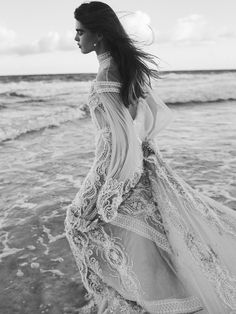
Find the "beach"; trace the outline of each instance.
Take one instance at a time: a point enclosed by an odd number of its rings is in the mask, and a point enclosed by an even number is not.
[[[90,85],[96,74],[60,74],[62,75],[16,76],[0,77],[0,191],[1,195],[0,220],[0,314],[37,314],[41,313],[60,314],[80,313],[80,308],[87,302],[84,289],[64,231],[64,221],[67,207],[73,199],[93,162],[95,145],[94,140],[95,129],[86,108],[86,103]],[[236,211],[236,71],[183,71],[163,73],[163,77],[155,86],[164,102],[175,112],[176,118],[165,130],[159,134],[158,141],[163,157],[180,176],[195,189],[231,208]]]

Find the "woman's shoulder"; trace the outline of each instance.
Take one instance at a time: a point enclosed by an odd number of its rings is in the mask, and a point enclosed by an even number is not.
[[[108,82],[109,85],[109,82],[115,82],[121,84],[121,78],[117,65],[112,63],[113,64],[109,64],[109,66],[101,68],[99,68],[99,70],[96,76],[96,82]]]
[[[114,91],[119,93],[122,86],[122,84],[120,80],[120,78],[116,71],[113,71],[109,68],[105,69],[104,69],[98,73],[95,79],[92,83],[93,85],[94,90],[98,92],[106,92],[104,91],[110,92]]]

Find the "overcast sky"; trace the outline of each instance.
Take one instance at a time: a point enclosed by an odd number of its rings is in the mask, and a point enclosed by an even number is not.
[[[150,46],[145,47],[146,51],[154,54],[161,59],[160,65],[162,70],[219,69],[236,69],[236,0],[121,0],[102,1],[108,3],[118,15],[123,11],[132,11],[134,14],[128,18],[122,20],[131,33],[133,27],[139,32],[140,38],[148,38],[149,24],[155,33],[155,42]],[[73,15],[74,9],[84,1],[66,0],[0,0],[0,75],[15,74],[68,73],[91,72],[98,72],[98,63],[95,52],[83,55],[74,40],[75,32],[75,21]]]

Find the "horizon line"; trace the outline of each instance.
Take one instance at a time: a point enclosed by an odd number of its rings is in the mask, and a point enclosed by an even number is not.
[[[9,76],[31,76],[50,75],[67,75],[82,74],[86,75],[91,74],[98,74],[95,72],[61,72],[57,73],[34,73],[26,74],[28,73],[18,74],[0,74],[0,77]],[[227,71],[236,72],[236,68],[226,68],[222,69],[192,69],[166,70],[159,71],[160,73],[164,73],[187,72],[205,72],[209,71],[220,72],[225,72]]]

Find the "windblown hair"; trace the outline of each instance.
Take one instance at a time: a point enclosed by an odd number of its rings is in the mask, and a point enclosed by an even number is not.
[[[124,105],[128,108],[132,101],[136,101],[140,97],[145,98],[145,92],[144,87],[147,83],[151,88],[151,77],[155,78],[159,78],[159,70],[151,69],[144,63],[143,59],[153,64],[158,68],[157,63],[152,59],[157,56],[145,52],[136,46],[135,45],[135,41],[128,36],[118,17],[108,4],[98,1],[83,2],[79,7],[75,9],[74,14],[75,19],[82,23],[84,27],[94,33],[99,33],[103,35],[105,45],[116,63],[118,67],[122,85],[121,90],[121,95]]]

